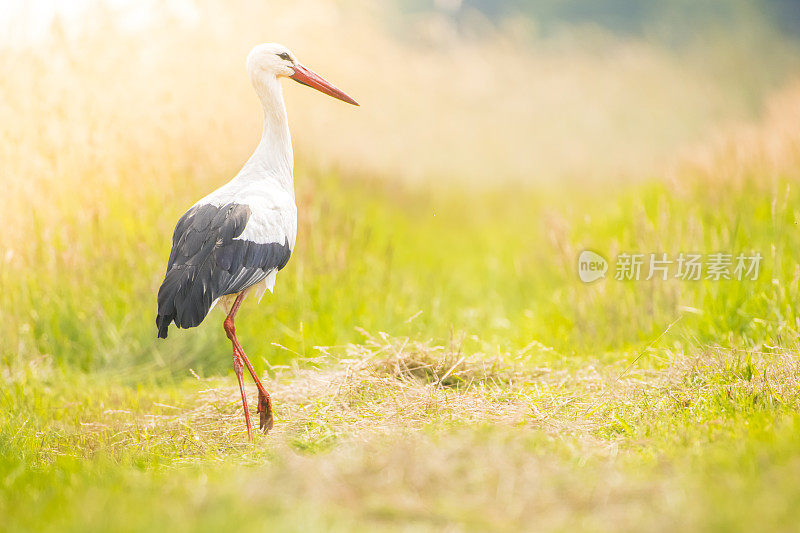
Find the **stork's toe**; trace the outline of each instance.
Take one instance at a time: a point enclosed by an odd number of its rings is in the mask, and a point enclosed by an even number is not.
[[[273,428],[274,420],[270,401],[259,393],[258,407],[257,411],[259,414],[259,428],[266,434]]]

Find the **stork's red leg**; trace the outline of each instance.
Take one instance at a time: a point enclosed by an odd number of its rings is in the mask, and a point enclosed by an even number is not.
[[[243,374],[242,361],[235,347],[233,349],[233,360],[234,368],[237,378],[241,394],[246,424],[247,427],[249,440],[252,442],[253,439],[252,434],[252,428],[248,406],[244,387]]]
[[[245,291],[243,291],[236,298],[230,312],[225,320],[224,325],[226,333],[232,343],[235,356],[238,354],[240,362],[244,362],[256,385],[258,392],[258,412],[260,416],[259,427],[266,433],[273,428],[273,415],[271,399],[254,369],[237,338],[235,332],[234,318],[238,310],[245,295]],[[248,431],[250,426],[249,419],[249,413],[246,413],[248,425]]]
[[[258,412],[260,416],[259,423],[259,428],[266,433],[272,429],[274,421],[271,399],[270,395],[265,389],[253,367],[237,340],[234,340],[245,365],[253,378],[259,393]]]

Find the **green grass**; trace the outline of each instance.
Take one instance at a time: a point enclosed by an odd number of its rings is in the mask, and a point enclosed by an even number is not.
[[[360,338],[356,328],[445,341],[462,337],[467,349],[518,350],[535,340],[568,355],[591,350],[593,355],[637,349],[655,339],[675,320],[681,321],[659,340],[659,346],[704,343],[743,346],[796,341],[798,328],[796,263],[792,251],[800,247],[795,229],[800,197],[788,180],[769,189],[750,183],[734,194],[725,194],[701,184],[679,194],[662,184],[629,185],[616,192],[560,190],[408,190],[335,176],[317,177],[302,174],[298,180],[301,223],[297,247],[289,267],[280,273],[275,295],[246,303],[238,323],[244,345],[259,354],[257,368],[266,369],[262,357],[274,364],[317,355],[314,346],[340,345]],[[3,362],[12,366],[44,353],[58,365],[90,371],[131,371],[140,366],[172,375],[190,366],[200,373],[217,373],[229,367],[220,315],[212,314],[199,329],[172,332],[167,342],[154,342],[154,294],[162,277],[172,224],[197,192],[187,190],[183,196],[143,211],[140,204],[121,203],[108,206],[109,214],[94,229],[67,222],[62,240],[35,239],[29,268],[14,269],[14,263],[3,264],[3,306]],[[673,259],[679,252],[759,252],[764,256],[758,281],[614,281],[613,256],[625,252],[668,252]],[[583,248],[599,251],[613,262],[607,279],[590,285],[579,282],[576,257]]]
[[[800,197],[791,178],[751,179],[722,191],[704,176],[687,173],[678,185],[656,181],[596,189],[566,185],[536,190],[502,186],[463,190],[441,186],[409,188],[300,169],[297,182],[301,221],[297,249],[273,296],[245,304],[237,329],[257,368],[269,374],[278,409],[276,431],[250,446],[246,441],[219,313],[198,328],[155,340],[154,295],[161,277],[172,223],[198,193],[190,185],[161,199],[144,190],[142,204],[109,195],[104,216],[90,227],[65,221],[58,232],[36,227],[27,255],[2,264],[2,389],[0,396],[0,525],[1,530],[264,530],[426,530],[455,529],[660,530],[681,526],[708,530],[791,529],[800,516],[793,504],[800,495],[800,441],[796,248]],[[576,277],[577,254],[588,247],[612,258],[618,252],[760,251],[765,258],[758,281],[614,281],[613,276],[587,286]]]
[[[228,529],[437,530],[449,525],[468,530],[536,528],[581,530],[752,529],[789,530],[795,520],[800,437],[798,357],[790,351],[767,355],[718,349],[695,355],[667,354],[663,370],[633,370],[592,362],[539,366],[543,348],[497,357],[476,355],[464,358],[452,347],[439,348],[402,339],[373,338],[347,349],[345,362],[328,369],[282,370],[269,384],[278,402],[276,431],[246,444],[235,385],[230,379],[187,380],[169,387],[133,387],[92,375],[66,377],[43,368],[9,377],[0,398],[4,421],[0,433],[2,485],[0,507],[4,530],[146,530],[161,526],[183,531]]]

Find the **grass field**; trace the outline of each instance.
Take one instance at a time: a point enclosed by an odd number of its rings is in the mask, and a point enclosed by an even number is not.
[[[261,30],[242,19],[240,35],[221,22],[217,31],[154,32],[152,50],[128,36],[106,49],[88,36],[52,55],[23,50],[3,55],[0,109],[2,175],[0,259],[0,531],[280,530],[409,531],[793,530],[800,519],[800,314],[800,271],[794,250],[800,249],[800,87],[785,80],[779,92],[691,69],[688,61],[639,43],[613,44],[598,56],[552,43],[530,52],[501,38],[423,51],[376,34],[374,20],[333,18],[353,30],[345,44],[305,43],[309,63],[364,102],[358,111],[342,108],[286,85],[297,151],[298,245],[272,296],[245,303],[236,330],[276,402],[276,429],[248,444],[221,314],[212,313],[202,326],[155,340],[155,292],[161,281],[174,220],[197,198],[230,178],[251,149],[259,131],[257,108],[239,61]],[[614,258],[625,253],[760,253],[764,258],[756,280],[614,280]],[[352,64],[331,59],[348,44],[434,82],[429,93],[418,79],[403,89],[388,68],[363,77]],[[587,285],[577,277],[578,255],[589,248],[613,262],[606,278]],[[499,106],[464,118],[487,95],[501,90],[507,65],[526,65]],[[470,86],[476,56],[489,81]],[[563,89],[591,83],[596,99]],[[462,81],[451,98],[441,82],[454,76]],[[429,130],[417,115],[441,113]],[[204,71],[184,59],[194,53],[203,59]],[[406,93],[424,95],[417,109]],[[320,15],[316,28],[333,24]],[[643,76],[654,90],[640,90]]]

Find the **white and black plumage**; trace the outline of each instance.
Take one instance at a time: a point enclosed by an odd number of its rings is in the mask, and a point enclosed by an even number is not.
[[[242,236],[253,215],[251,204],[229,203],[218,205],[206,203],[193,206],[179,221],[176,227],[166,276],[159,292],[159,313],[157,319],[159,337],[166,338],[171,321],[181,328],[189,328],[199,325],[212,307],[220,297],[240,292],[261,282],[270,287],[274,284],[275,272],[286,265],[291,254],[291,244],[286,231],[284,242],[258,242]]]
[[[297,220],[293,178],[293,155],[288,122],[279,79],[287,77],[351,104],[358,105],[354,100],[299,63],[288,49],[279,44],[263,44],[255,47],[248,56],[247,69],[264,110],[264,126],[261,140],[253,154],[233,180],[200,200],[181,217],[175,228],[165,278],[158,292],[158,309],[156,321],[159,337],[166,338],[171,323],[182,329],[198,326],[219,301],[226,309],[225,330],[233,346],[234,369],[239,380],[248,432],[252,439],[251,427],[242,378],[243,365],[249,369],[259,391],[260,427],[267,432],[272,426],[271,401],[235,336],[234,317],[243,299],[252,289],[259,299],[267,289],[273,290],[277,272],[287,264],[295,244]]]

